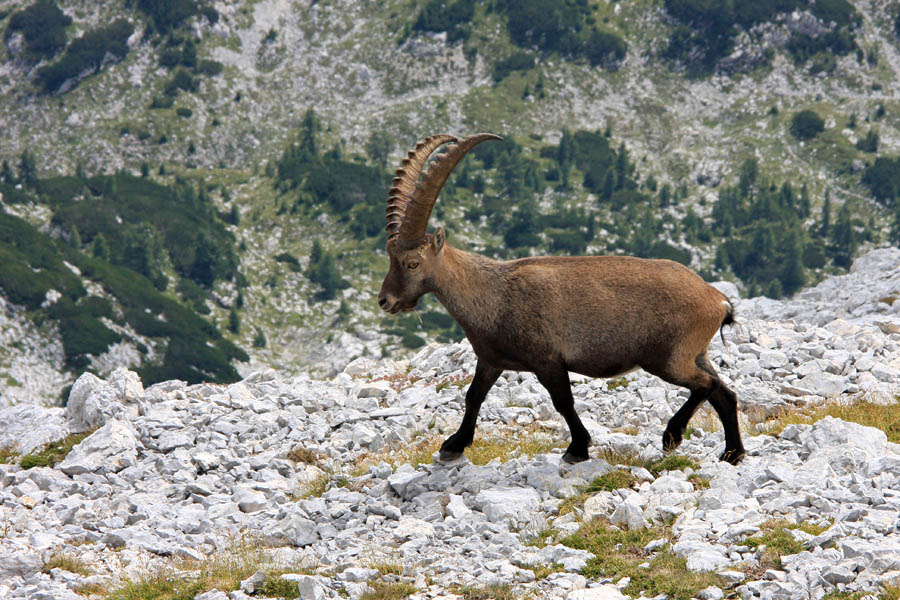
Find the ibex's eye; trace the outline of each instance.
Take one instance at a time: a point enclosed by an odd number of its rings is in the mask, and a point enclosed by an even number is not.
[[[409,269],[415,269],[420,265],[418,264],[420,263],[413,261],[407,264]]]

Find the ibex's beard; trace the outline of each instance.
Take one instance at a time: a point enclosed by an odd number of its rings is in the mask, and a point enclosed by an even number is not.
[[[391,307],[385,310],[390,314],[396,314],[400,312],[409,312],[417,309],[418,305],[418,300],[412,304],[408,305],[404,305],[400,302],[398,302]]]

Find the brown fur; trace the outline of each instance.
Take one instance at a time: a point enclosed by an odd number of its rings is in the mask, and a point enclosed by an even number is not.
[[[378,302],[389,313],[412,309],[423,294],[433,292],[465,332],[478,358],[475,377],[466,397],[466,413],[459,431],[445,442],[440,452],[443,459],[454,459],[472,442],[478,411],[487,392],[503,370],[532,371],[549,391],[554,405],[567,421],[573,440],[563,459],[572,462],[586,459],[589,436],[576,415],[568,379],[568,371],[594,377],[610,377],[639,367],[669,382],[692,390],[690,398],[668,423],[662,439],[665,450],[679,445],[688,421],[702,402],[708,399],[721,417],[726,434],[726,448],[721,458],[735,464],[745,454],[737,424],[736,397],[721,381],[707,358],[707,346],[718,329],[732,321],[732,308],[726,297],[685,266],[671,261],[619,256],[540,257],[501,262],[457,249],[446,243],[442,227],[417,242],[391,237],[387,248],[391,263]]]

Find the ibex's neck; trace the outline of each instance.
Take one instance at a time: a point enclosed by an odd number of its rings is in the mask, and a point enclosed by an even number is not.
[[[489,331],[498,323],[502,307],[504,286],[498,262],[483,256],[454,248],[445,242],[442,260],[432,279],[434,293],[447,310],[466,332],[475,331]]]

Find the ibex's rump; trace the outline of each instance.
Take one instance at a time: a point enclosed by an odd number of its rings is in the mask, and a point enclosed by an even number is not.
[[[725,431],[725,449],[720,458],[734,464],[745,455],[738,426],[736,395],[722,383],[707,356],[707,346],[718,329],[732,321],[732,308],[726,297],[686,267],[672,261],[610,256],[576,257],[540,257],[501,262],[456,249],[446,241],[442,227],[427,235],[427,222],[438,193],[457,162],[476,144],[498,136],[482,133],[461,140],[445,135],[425,139],[402,163],[389,194],[387,213],[389,269],[379,295],[379,305],[390,314],[413,309],[422,295],[432,291],[466,332],[478,359],[474,379],[467,392],[465,413],[460,428],[441,446],[440,459],[455,459],[472,443],[479,409],[486,395],[503,370],[531,371],[549,392],[555,407],[567,421],[572,439],[563,459],[572,463],[587,459],[590,436],[575,412],[568,371],[596,377],[609,377],[640,367],[662,379],[691,390],[689,399],[671,418],[663,434],[663,448],[668,451],[679,445],[689,420],[701,403],[707,399],[718,413]],[[438,155],[419,180],[425,162],[435,149],[452,141],[446,153]]]

